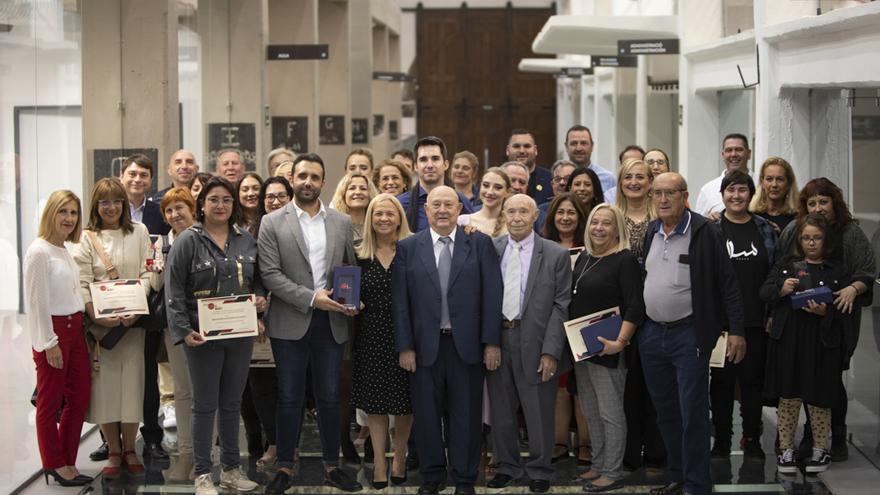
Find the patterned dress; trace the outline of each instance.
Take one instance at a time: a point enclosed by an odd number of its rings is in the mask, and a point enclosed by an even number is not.
[[[353,405],[369,414],[407,415],[412,413],[409,386],[409,373],[399,366],[398,356],[394,346],[394,329],[392,319],[391,275],[394,263],[386,270],[378,260],[360,260],[362,273],[361,282],[361,299],[365,306],[357,318],[357,331],[354,342]]]

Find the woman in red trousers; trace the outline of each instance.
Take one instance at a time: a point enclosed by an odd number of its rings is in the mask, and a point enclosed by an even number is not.
[[[38,236],[28,248],[24,261],[24,278],[27,324],[30,333],[37,376],[36,426],[38,443],[46,482],[51,477],[62,486],[78,486],[90,483],[92,478],[79,473],[75,465],[83,421],[90,398],[90,370],[89,357],[83,333],[83,316],[84,304],[80,294],[79,269],[65,247],[65,242],[78,242],[81,231],[81,202],[72,191],[60,190],[52,193],[44,209],[39,226]]]

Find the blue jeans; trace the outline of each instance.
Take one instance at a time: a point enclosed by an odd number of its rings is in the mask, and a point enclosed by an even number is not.
[[[279,467],[292,468],[294,464],[294,451],[299,442],[306,385],[306,372],[311,364],[312,381],[318,413],[317,418],[324,462],[327,467],[338,465],[340,441],[340,414],[339,393],[340,375],[344,344],[337,343],[332,336],[328,314],[324,311],[314,310],[308,332],[299,340],[270,339],[276,365],[278,392],[276,414],[277,455]]]
[[[685,490],[696,495],[709,494],[712,490],[710,467],[709,365],[709,353],[699,353],[696,342],[696,332],[691,323],[668,327],[648,319],[638,334],[638,342],[646,383],[657,412],[657,422],[667,450],[668,476],[671,482],[683,483]]]

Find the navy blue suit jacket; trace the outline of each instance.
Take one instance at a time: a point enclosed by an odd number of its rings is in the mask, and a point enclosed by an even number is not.
[[[146,226],[149,233],[153,235],[166,235],[170,230],[170,226],[165,223],[159,204],[148,199],[145,203],[142,219],[142,223]]]
[[[498,256],[490,237],[478,232],[468,235],[459,226],[456,231],[448,291],[448,302],[452,328],[452,335],[458,355],[468,364],[478,364],[483,360],[482,344],[500,345],[503,285]],[[393,315],[396,351],[415,350],[417,366],[432,366],[437,359],[440,336],[441,293],[430,229],[426,229],[398,243],[392,277]]]

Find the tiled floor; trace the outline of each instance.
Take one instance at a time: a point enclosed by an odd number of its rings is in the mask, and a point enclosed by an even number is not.
[[[746,494],[784,493],[824,495],[830,492],[818,478],[801,475],[781,478],[776,473],[774,461],[770,455],[765,462],[744,460],[740,452],[735,451],[729,460],[712,462],[712,470],[716,493],[731,492]],[[162,465],[148,464],[146,475],[138,477],[124,475],[120,478],[106,483],[99,478],[93,485],[84,489],[79,493],[132,494],[162,494],[193,493],[192,484],[165,484]],[[303,452],[300,475],[295,486],[286,493],[311,494],[328,494],[343,493],[322,484],[321,463],[319,455],[317,430],[313,424],[308,424],[303,439]],[[418,472],[410,472],[408,481],[405,485],[376,491],[369,488],[369,479],[372,474],[371,466],[363,467],[344,463],[343,468],[356,475],[365,488],[364,493],[415,494],[419,485]],[[550,493],[582,493],[580,483],[571,481],[578,471],[573,459],[556,463],[557,473]],[[662,473],[647,473],[643,470],[637,470],[626,479],[626,487],[611,493],[647,493],[651,487],[665,484],[665,478]],[[54,493],[77,493],[76,489],[45,485],[41,477],[25,489],[23,494]],[[94,473],[100,470],[101,464],[87,462],[87,453],[97,445],[97,434],[85,441],[80,456],[83,462],[78,465],[83,472]],[[477,493],[522,494],[528,493],[527,481],[503,490],[485,489],[485,482],[481,478],[477,488]],[[243,457],[243,463],[252,479],[264,485],[271,479],[273,472],[257,472],[253,460]],[[772,445],[772,438],[765,438],[765,445]],[[448,487],[444,493],[451,494],[454,490]]]

